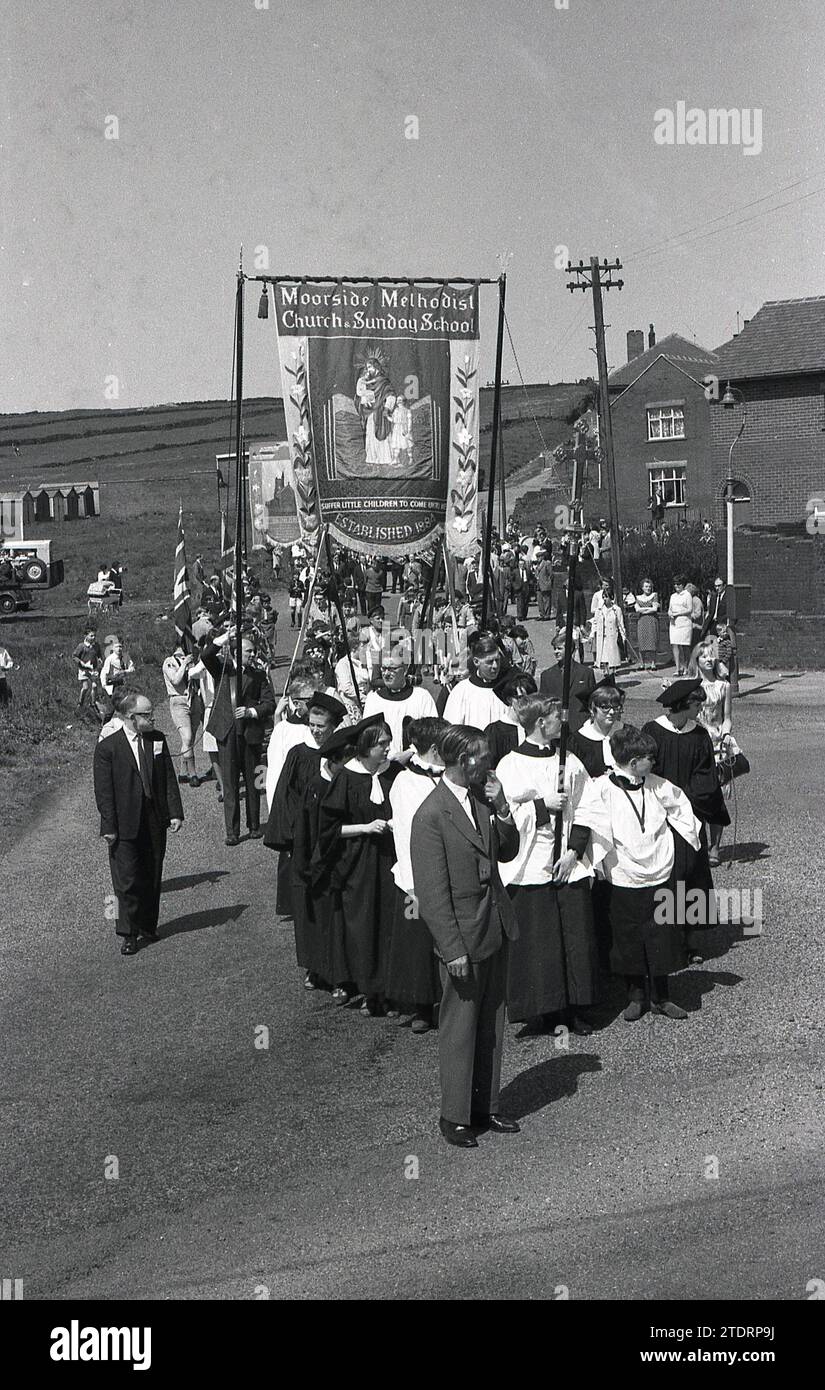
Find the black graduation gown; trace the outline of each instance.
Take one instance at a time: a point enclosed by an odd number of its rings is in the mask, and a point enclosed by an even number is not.
[[[498,762],[508,753],[518,748],[518,726],[505,721],[496,721],[487,726],[484,733],[490,749],[493,769],[497,766]]]
[[[379,777],[385,800],[379,805],[370,800],[372,779],[369,774],[343,768],[329,786],[318,808],[318,836],[314,858],[315,868],[327,867],[335,910],[340,911],[342,933],[337,950],[337,983],[353,983],[367,998],[383,995],[395,905],[395,883],[391,871],[396,858],[392,833],[341,837],[341,826],[368,823],[376,819],[392,819],[388,793],[399,764]]]
[[[265,846],[279,851],[277,882],[276,911],[281,917],[294,915],[295,905],[293,901],[290,863],[293,841],[295,819],[303,792],[310,779],[320,770],[320,749],[301,744],[289,750],[275,790],[263,838]]]
[[[568,749],[576,755],[582,763],[592,779],[603,775],[610,770],[605,763],[602,740],[595,740],[582,735],[577,731],[571,729],[568,738]]]
[[[512,1023],[576,1007],[585,1007],[597,1002],[599,991],[599,970],[597,940],[592,906],[590,880],[582,880],[562,885],[547,884],[509,885],[507,890],[513,902],[519,925],[519,937],[510,943],[508,954],[507,1015]],[[526,742],[514,750],[524,757],[549,756],[552,750]]]
[[[657,749],[654,771],[685,792],[701,825],[699,850],[695,852],[679,834],[673,833],[675,856],[673,874],[674,884],[684,881],[686,893],[696,889],[708,894],[714,887],[708,856],[707,823],[711,821],[724,825],[730,824],[730,819],[718,779],[711,738],[706,729],[699,725],[687,732],[670,731],[654,720],[645,724],[643,730],[654,739]]]
[[[296,954],[298,965],[317,976],[316,982],[331,988],[348,983],[345,964],[341,960],[340,944],[343,936],[339,905],[330,885],[330,871],[327,863],[317,863],[313,857],[318,837],[320,805],[332,783],[321,775],[320,768],[309,780],[300,796],[293,822],[293,844],[291,860],[291,874],[294,909]]]

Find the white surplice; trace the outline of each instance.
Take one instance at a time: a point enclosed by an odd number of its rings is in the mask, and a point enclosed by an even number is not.
[[[519,852],[515,859],[499,866],[503,884],[545,884],[551,881],[554,860],[555,812],[544,826],[537,825],[538,813],[536,803],[557,790],[559,761],[557,752],[548,757],[528,755],[515,750],[501,759],[496,770],[519,832]],[[584,766],[572,752],[566,756],[564,785],[569,797],[563,814],[561,854],[566,853],[569,832],[576,819],[576,812],[585,787],[590,779]],[[575,865],[568,882],[574,882],[594,875],[589,856],[585,854]]]
[[[576,823],[591,828],[590,858],[605,878],[617,886],[635,888],[657,886],[667,881],[674,864],[673,832],[678,832],[696,851],[699,847],[700,825],[684,792],[662,777],[649,773],[640,786],[628,789],[615,785],[609,773],[590,780],[583,792],[576,814]]]

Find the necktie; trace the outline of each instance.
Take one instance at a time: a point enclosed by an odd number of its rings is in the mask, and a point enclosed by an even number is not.
[[[151,769],[146,750],[144,739],[138,735],[138,744],[140,775],[145,797],[150,801],[152,798]]]

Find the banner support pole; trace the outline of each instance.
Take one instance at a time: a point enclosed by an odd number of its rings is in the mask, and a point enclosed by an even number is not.
[[[496,491],[496,467],[497,451],[500,422],[501,384],[506,288],[506,273],[502,272],[498,279],[499,293],[499,307],[496,350],[495,382],[487,507],[483,556],[483,579],[481,623],[483,628],[487,625],[490,591],[490,560],[492,540],[493,519]]]
[[[235,428],[236,462],[236,508],[234,580],[235,586],[235,627],[236,631],[235,670],[236,705],[242,707],[242,679],[241,636],[243,617],[243,586],[242,579],[243,557],[244,480],[243,463],[243,367],[244,345],[243,339],[244,325],[244,277],[241,260],[237,274],[236,299],[236,405]]]
[[[286,698],[291,682],[293,669],[299,652],[302,649],[309,620],[309,613],[314,596],[318,573],[328,534],[328,526],[323,524],[319,533],[317,550],[313,572],[308,587],[302,614],[302,620],[289,668],[286,677],[282,698]]]
[[[573,647],[573,632],[575,609],[575,582],[581,538],[583,533],[582,520],[582,495],[586,462],[586,448],[584,435],[577,432],[577,441],[573,453],[573,483],[568,561],[566,619],[562,682],[562,719],[559,742],[559,760],[557,790],[563,793],[569,733],[569,711]],[[559,811],[555,815],[553,865],[557,862],[561,853],[563,819],[564,811]]]

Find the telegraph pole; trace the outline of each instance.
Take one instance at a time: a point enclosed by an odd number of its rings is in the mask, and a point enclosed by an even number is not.
[[[606,259],[600,264],[597,257],[591,257],[588,268],[581,259],[577,267],[568,263],[567,272],[578,277],[567,285],[570,291],[591,289],[593,298],[599,387],[599,408],[601,443],[606,465],[612,553],[612,571],[616,600],[619,606],[623,606],[623,594],[615,464],[610,408],[602,290],[623,288],[623,280],[613,280],[612,275],[622,269],[619,260],[609,265]]]

